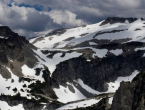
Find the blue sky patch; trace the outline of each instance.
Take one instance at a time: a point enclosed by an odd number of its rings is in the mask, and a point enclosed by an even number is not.
[[[23,4],[17,5],[20,7],[27,7],[34,8],[38,11],[42,11],[43,7],[44,6],[38,5],[34,5],[34,6]]]
[[[34,5],[34,6],[23,4],[21,4],[17,6],[21,7],[32,8],[33,8],[37,10],[38,11],[42,11],[43,10],[43,6],[39,5]],[[9,7],[12,7],[12,4],[8,4]]]

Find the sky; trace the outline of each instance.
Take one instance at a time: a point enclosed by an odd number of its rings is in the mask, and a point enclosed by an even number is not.
[[[99,22],[107,18],[108,17],[134,17],[141,18],[141,17],[145,18],[145,0],[0,0],[0,25],[3,25],[8,26],[15,32],[27,38],[35,37],[43,35],[45,35],[51,31],[56,29],[63,28],[67,28],[84,25],[85,24],[91,24]]]

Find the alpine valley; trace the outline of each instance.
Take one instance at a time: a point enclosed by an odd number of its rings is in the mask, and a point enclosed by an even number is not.
[[[110,17],[105,20],[95,24],[89,25],[85,25],[78,27],[61,29],[55,30],[43,36],[32,38],[28,40],[26,38],[15,33],[7,26],[0,26],[0,110],[145,110],[145,21],[143,18],[139,19],[135,18],[128,18]]]

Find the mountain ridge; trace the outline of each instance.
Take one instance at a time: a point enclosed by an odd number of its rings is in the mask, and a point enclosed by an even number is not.
[[[67,29],[60,29],[52,32],[48,35],[35,38],[29,40],[29,42],[23,37],[18,35],[14,33],[7,27],[0,27],[0,35],[5,37],[0,38],[2,54],[4,54],[2,58],[7,61],[3,62],[0,58],[1,69],[0,67],[1,75],[0,77],[1,83],[5,83],[5,85],[1,85],[1,89],[0,104],[6,102],[10,106],[14,106],[18,107],[17,105],[21,104],[22,110],[53,110],[58,109],[62,107],[68,107],[64,109],[95,109],[100,110],[104,108],[104,106],[106,110],[112,109],[110,110],[121,109],[119,107],[123,106],[126,110],[126,105],[122,103],[117,103],[123,99],[118,95],[122,90],[122,86],[123,84],[127,87],[131,87],[134,82],[134,79],[132,83],[127,83],[125,82],[129,81],[131,82],[133,78],[138,76],[144,67],[145,63],[145,56],[144,58],[145,50],[145,46],[144,35],[145,31],[144,26],[145,21],[143,19],[129,18],[113,18],[108,18],[105,22],[105,20],[96,24],[89,25]],[[116,94],[113,96],[108,96],[112,92]],[[122,97],[127,97],[126,94],[121,93]],[[100,97],[99,100],[94,99],[94,97]],[[134,108],[129,108],[129,105],[128,109],[135,110]],[[140,82],[140,77],[136,79]],[[103,94],[107,94],[104,98]],[[118,104],[118,109],[115,105]],[[140,105],[140,102],[136,103]],[[125,20],[130,20],[128,22]],[[125,83],[122,83],[123,80]],[[119,23],[119,19],[121,22]],[[76,101],[74,105],[74,101]]]

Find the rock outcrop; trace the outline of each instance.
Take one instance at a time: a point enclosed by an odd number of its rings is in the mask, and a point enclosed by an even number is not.
[[[144,110],[145,108],[144,101],[145,103],[145,94],[144,96],[145,90],[145,69],[143,69],[133,80],[132,82],[122,82],[119,88],[116,92],[114,96],[113,101],[111,108],[111,110]]]
[[[105,21],[100,24],[100,26],[104,25],[108,23],[112,24],[115,23],[125,23],[126,19],[129,23],[131,23],[137,20],[137,18],[128,18],[114,17],[108,17]]]

